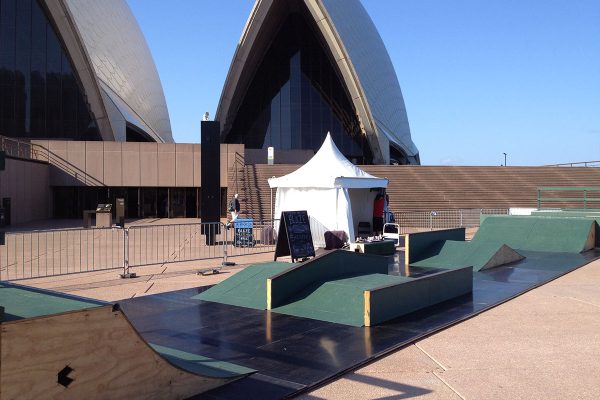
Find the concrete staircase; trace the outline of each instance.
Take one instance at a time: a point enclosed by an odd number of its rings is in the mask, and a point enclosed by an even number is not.
[[[394,212],[417,210],[421,211],[455,209],[482,208],[537,207],[537,188],[541,186],[600,186],[600,168],[588,167],[482,167],[460,166],[361,166],[366,172],[379,177],[387,177],[390,182],[388,189],[391,208]],[[242,215],[265,221],[270,219],[271,193],[267,180],[271,177],[280,177],[298,169],[299,165],[280,164],[272,165],[259,164],[240,167],[238,183],[239,191],[242,202]],[[559,207],[583,207],[581,202],[554,202],[546,206]],[[574,193],[561,193],[559,197],[573,197]],[[273,202],[276,195],[273,190]]]

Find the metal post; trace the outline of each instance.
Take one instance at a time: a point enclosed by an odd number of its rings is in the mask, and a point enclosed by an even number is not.
[[[119,276],[124,279],[129,278],[135,278],[137,277],[136,273],[129,272],[129,228],[123,229],[122,227],[124,235],[123,238],[124,247],[123,248],[123,273]]]
[[[584,210],[587,210],[587,191],[585,188],[583,191],[584,193],[582,194],[584,194],[583,198],[584,202]]]
[[[277,228],[275,226],[274,212],[273,205],[273,190],[274,189],[270,188],[271,206],[270,210],[272,225],[273,229]],[[274,176],[272,176],[272,179],[277,178]]]
[[[541,210],[541,189],[538,189],[537,192],[537,209],[540,210]]]
[[[225,239],[223,242],[223,257],[222,266],[233,266],[237,263],[227,261],[227,257],[228,253],[227,254],[228,242],[228,234],[229,230],[227,229],[223,223],[218,223],[220,224],[220,228],[224,230],[225,232]]]

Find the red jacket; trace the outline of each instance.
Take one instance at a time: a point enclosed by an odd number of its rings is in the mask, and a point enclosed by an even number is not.
[[[384,214],[384,196],[380,196],[375,199],[374,204],[373,213],[373,217],[379,217],[383,218]]]

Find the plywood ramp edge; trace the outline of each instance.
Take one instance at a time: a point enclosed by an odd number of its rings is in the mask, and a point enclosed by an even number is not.
[[[237,378],[218,378],[194,374],[174,366],[148,345],[135,329],[122,311],[112,305],[108,305],[77,311],[1,323],[0,346],[0,399],[92,399],[96,398],[133,399],[183,399],[207,391],[225,384]],[[67,367],[73,370],[66,376],[73,381],[65,387],[57,382],[58,373]]]
[[[370,307],[371,305],[371,293],[368,289],[363,292],[364,300],[364,326],[366,327],[370,327],[371,325],[370,315],[371,311]]]

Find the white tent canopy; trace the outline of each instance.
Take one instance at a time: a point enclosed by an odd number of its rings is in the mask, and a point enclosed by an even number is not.
[[[304,166],[286,176],[268,179],[271,188],[277,188],[274,219],[279,219],[282,211],[306,210],[311,220],[311,229],[315,247],[324,247],[324,232],[330,230],[344,230],[352,242],[355,237],[355,232],[359,221],[372,221],[373,201],[377,192],[370,189],[387,188],[388,180],[370,175],[353,164],[343,156],[328,134],[319,150]]]

